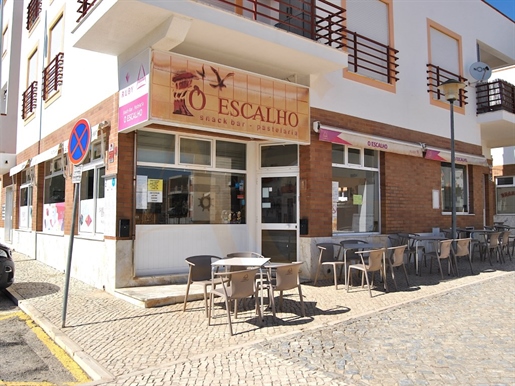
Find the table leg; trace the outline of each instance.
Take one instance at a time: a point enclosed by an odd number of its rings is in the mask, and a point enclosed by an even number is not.
[[[345,248],[343,252],[344,266],[344,276],[345,280],[344,285],[347,286],[348,280],[349,280],[347,266],[347,261],[346,252]]]
[[[387,277],[386,262],[386,253],[387,252],[383,251],[383,275],[384,286],[385,292],[389,292],[387,281]]]
[[[415,240],[415,275],[419,275],[418,255],[418,240]]]
[[[261,318],[262,322],[264,319],[264,305],[263,286],[263,270],[264,269],[260,268],[260,300]]]

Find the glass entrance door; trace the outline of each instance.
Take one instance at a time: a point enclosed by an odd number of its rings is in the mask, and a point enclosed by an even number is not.
[[[277,174],[263,175],[261,178],[260,197],[261,195],[261,209],[260,213],[261,221],[261,248],[263,256],[270,257],[272,262],[290,262],[297,261],[297,243],[298,233],[297,229],[298,205],[297,174],[287,175],[283,174]]]

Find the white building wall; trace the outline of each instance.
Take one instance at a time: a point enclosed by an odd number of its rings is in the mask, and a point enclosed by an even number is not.
[[[476,44],[480,41],[508,56],[512,61],[515,57],[515,24],[480,1],[456,2],[450,1],[438,6],[433,2],[393,1],[393,8],[395,48],[399,50],[398,70],[399,74],[395,93],[385,91],[343,78],[340,70],[326,75],[312,76],[310,100],[312,106],[387,124],[444,137],[449,137],[449,111],[430,104],[430,96],[428,92],[426,66],[429,61],[428,18],[461,36],[463,61],[463,76],[472,81],[469,70],[471,64],[478,61]],[[476,99],[474,85],[468,85],[466,115],[455,114],[455,140],[481,145],[480,131],[475,112]]]
[[[21,94],[27,89],[27,66],[29,54],[37,47],[38,51],[38,103],[33,120],[25,122],[21,120],[18,125],[17,152],[26,149],[54,131],[78,118],[85,111],[118,91],[117,73],[117,57],[74,48],[71,44],[71,39],[78,15],[76,11],[77,3],[57,0],[49,4],[43,1],[43,7],[39,22],[30,33],[24,27],[23,32],[21,63],[20,94],[20,107],[22,100]],[[44,58],[45,32],[60,12],[64,12],[64,50],[63,83],[59,97],[49,104],[41,100],[42,79],[41,74],[48,60]],[[89,122],[93,125],[99,122]],[[47,26],[45,29],[45,18]]]
[[[2,21],[1,32],[7,31],[3,44],[1,54],[0,96],[0,170],[2,174],[7,172],[11,167],[15,166],[16,142],[16,134],[17,120],[19,116],[18,102],[18,84],[20,73],[20,47],[22,16],[22,2],[10,1],[3,5],[2,11]],[[4,95],[8,97],[4,101]],[[3,94],[6,90],[7,94]]]

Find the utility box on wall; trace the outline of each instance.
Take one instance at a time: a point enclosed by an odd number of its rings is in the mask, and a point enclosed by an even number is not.
[[[119,223],[118,237],[129,237],[130,235],[130,220],[128,219],[121,219],[120,218]]]
[[[307,218],[304,218],[300,219],[300,235],[306,235],[309,233],[308,224],[308,220]]]

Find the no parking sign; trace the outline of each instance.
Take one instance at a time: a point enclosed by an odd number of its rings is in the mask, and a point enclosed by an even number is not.
[[[68,145],[68,155],[70,162],[74,165],[80,165],[88,153],[91,139],[91,130],[89,122],[85,119],[80,119],[75,125],[70,135]]]

